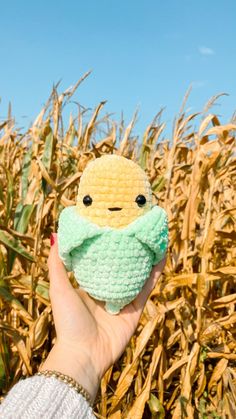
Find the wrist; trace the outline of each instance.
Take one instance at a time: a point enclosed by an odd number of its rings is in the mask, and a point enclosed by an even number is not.
[[[40,371],[51,370],[57,371],[61,373],[69,376],[82,386],[89,394],[93,403],[99,386],[100,381],[97,374],[89,356],[78,349],[72,348],[67,345],[59,343],[56,343],[50,352],[46,360],[40,368]]]

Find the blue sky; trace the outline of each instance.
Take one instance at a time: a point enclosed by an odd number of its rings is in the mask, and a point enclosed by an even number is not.
[[[178,111],[187,88],[192,84],[192,92],[188,101],[188,106],[191,112],[200,111],[211,96],[221,92],[227,92],[229,96],[222,97],[214,109],[224,123],[229,120],[236,108],[236,53],[235,32],[236,0],[168,0],[164,1],[154,0],[85,0],[56,0],[35,2],[28,0],[1,2],[0,15],[0,119],[6,117],[8,104],[10,100],[18,126],[27,128],[37,115],[49,96],[53,84],[61,80],[61,91],[72,85],[86,72],[91,69],[93,74],[79,87],[74,99],[87,108],[94,108],[100,101],[107,100],[105,110],[110,113],[114,113],[114,119],[119,121],[122,110],[127,124],[138,107],[139,115],[135,132],[141,135],[148,124],[161,107],[165,107],[163,118],[168,124],[169,130],[175,115]],[[70,110],[76,115],[77,107],[71,104]]]

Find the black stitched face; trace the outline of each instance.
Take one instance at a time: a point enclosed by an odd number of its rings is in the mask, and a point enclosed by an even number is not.
[[[136,202],[139,207],[143,207],[146,203],[146,199],[144,195],[138,195],[136,198],[135,202]]]
[[[83,202],[83,203],[86,207],[91,205],[92,203],[92,197],[91,199],[90,195],[86,195],[85,197],[84,195]]]

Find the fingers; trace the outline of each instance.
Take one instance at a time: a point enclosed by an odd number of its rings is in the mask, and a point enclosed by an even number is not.
[[[63,293],[73,288],[70,282],[65,268],[63,263],[60,258],[58,253],[58,249],[57,234],[53,233],[51,242],[52,242],[48,260],[48,264],[50,281],[50,294],[52,298],[55,293]]]

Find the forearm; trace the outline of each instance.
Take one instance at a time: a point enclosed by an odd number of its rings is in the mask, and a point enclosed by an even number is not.
[[[63,374],[67,375],[72,378],[84,388],[88,393],[93,403],[96,396],[99,384],[99,378],[89,357],[87,354],[78,349],[76,350],[68,347],[68,345],[63,344],[55,344],[43,365],[41,366],[40,371],[50,370],[53,371],[57,371]]]
[[[43,375],[39,376],[37,375],[27,379],[22,380],[13,387],[3,402],[0,407],[0,418],[8,419],[12,418],[17,419],[32,419],[45,418],[49,419],[54,418],[62,419],[73,418],[84,418],[94,419],[95,417],[89,404],[84,397],[66,383],[54,377],[47,377]],[[88,356],[81,350],[75,350],[64,344],[57,343],[50,352],[46,360],[39,370],[42,372],[46,370],[56,371],[72,378],[84,388],[90,396],[93,404],[96,395],[99,383],[99,379]]]

